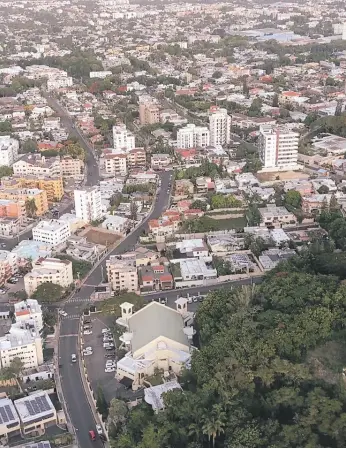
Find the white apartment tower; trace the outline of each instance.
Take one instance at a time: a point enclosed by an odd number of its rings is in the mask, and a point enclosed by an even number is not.
[[[207,127],[199,126],[192,124],[188,124],[183,128],[179,129],[177,136],[177,148],[185,149],[192,148],[200,147],[204,148],[210,145],[210,133]]]
[[[297,168],[299,134],[290,130],[286,127],[273,125],[261,125],[260,130],[259,139],[258,143],[260,155],[263,165],[263,169],[274,170],[288,170]]]
[[[19,141],[7,135],[8,136],[0,136],[0,166],[11,166],[18,158],[19,145]]]
[[[230,143],[231,131],[231,118],[228,114],[226,109],[215,106],[210,108],[209,124],[210,134],[210,144],[214,146],[219,145],[225,145]]]
[[[346,40],[346,22],[344,22],[342,28],[342,40]]]
[[[99,220],[102,216],[101,197],[101,193],[98,187],[93,186],[93,187],[86,188],[81,190],[75,190],[74,193],[75,209],[76,217],[88,223],[95,220]]]
[[[113,126],[113,144],[114,152],[123,151],[128,152],[135,148],[135,138],[133,134],[129,131],[127,129],[125,124],[123,124],[119,125]]]

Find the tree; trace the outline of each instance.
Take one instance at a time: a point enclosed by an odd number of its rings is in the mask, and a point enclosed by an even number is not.
[[[272,106],[276,108],[279,107],[279,98],[277,93],[275,93],[273,97],[272,104]]]
[[[36,299],[44,303],[48,303],[60,301],[62,299],[65,292],[64,288],[59,285],[50,282],[46,282],[40,285],[39,285],[35,292],[33,293],[32,298]]]
[[[335,211],[340,209],[340,207],[338,203],[337,199],[334,193],[331,196],[329,205],[329,209],[332,211]]]
[[[38,151],[38,146],[36,140],[32,139],[28,139],[22,143],[22,152],[25,153],[34,153]]]
[[[8,134],[12,133],[12,125],[10,121],[6,120],[4,121],[0,121],[0,133],[4,133],[2,134],[8,133]]]
[[[33,218],[36,217],[37,207],[36,203],[34,198],[30,198],[32,199],[27,199],[25,202],[25,206],[27,215],[29,218]]]
[[[109,408],[108,419],[108,425],[112,425],[116,429],[117,433],[125,423],[128,413],[128,409],[126,403],[123,401],[115,398],[111,400]]]
[[[108,414],[109,406],[105,398],[103,390],[100,384],[97,388],[96,397],[96,406],[97,410],[102,416],[103,420],[107,420]]]
[[[200,200],[195,200],[190,206],[191,209],[199,209],[203,211],[206,211],[208,207],[208,205],[206,201]]]
[[[246,217],[247,217],[248,225],[251,226],[257,226],[260,224],[261,220],[261,215],[259,210],[257,206],[253,204],[251,206],[250,204]]]
[[[224,428],[225,424],[226,416],[219,405],[215,405],[213,408],[212,413],[207,415],[204,420],[204,425],[203,423],[202,429],[203,433],[207,434],[209,438],[212,442],[212,445],[214,448],[216,436],[224,432]]]
[[[132,201],[130,204],[130,219],[136,221],[138,217],[138,206],[135,201]]]
[[[328,186],[324,185],[323,185],[318,189],[318,193],[323,194],[327,194],[329,193],[329,189]]]
[[[284,200],[286,206],[288,206],[296,209],[301,207],[301,203],[302,199],[301,195],[298,191],[294,190],[289,190],[291,191],[286,192]]]
[[[75,144],[70,144],[65,147],[64,152],[69,155],[74,159],[79,159],[83,161],[85,160],[86,155],[84,149],[77,143],[73,143]]]
[[[57,314],[54,312],[46,308],[43,311],[43,321],[44,325],[48,326],[48,327],[52,328],[56,325],[57,321]]]
[[[0,180],[3,177],[9,176],[13,175],[13,171],[12,167],[4,166],[0,166]]]

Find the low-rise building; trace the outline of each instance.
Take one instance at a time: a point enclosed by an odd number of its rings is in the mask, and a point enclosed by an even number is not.
[[[206,264],[206,262],[202,259],[194,258],[189,259],[183,259],[181,260],[175,259],[176,264],[172,265],[172,271],[174,278],[176,288],[186,287],[190,287],[206,285],[210,280],[217,278],[217,270]]]
[[[194,184],[189,180],[181,179],[183,180],[176,180],[175,183],[175,196],[187,196],[194,193]]]
[[[121,216],[115,215],[108,215],[105,220],[102,224],[101,227],[114,232],[124,235],[131,226],[131,220],[127,218]]]
[[[136,247],[134,251],[135,254],[136,264],[137,267],[157,264],[160,256],[158,252],[152,250],[146,247]]]
[[[65,243],[71,234],[69,223],[61,220],[50,219],[52,220],[43,220],[38,223],[32,230],[33,236],[33,240],[38,241],[49,244],[55,247]]]
[[[127,163],[129,168],[145,167],[146,165],[146,152],[144,148],[138,147],[140,148],[134,148],[128,152],[127,157]]]
[[[26,219],[27,215],[26,211],[25,202],[23,201],[18,201],[2,199],[0,201],[0,216],[1,218],[5,218],[18,219],[20,223],[23,223]]]
[[[157,264],[159,265],[147,266],[143,266],[139,268],[139,286],[141,291],[144,292],[166,290],[170,290],[174,287],[174,282],[173,277],[166,266]]]
[[[210,256],[209,255],[209,251],[207,246],[203,239],[187,239],[189,240],[184,240],[176,243],[176,249],[180,251],[180,253],[186,257],[201,258]]]
[[[22,223],[18,218],[0,218],[0,235],[8,237],[12,236],[17,235],[19,234]]]
[[[14,304],[14,312],[16,320],[16,323],[22,323],[25,327],[27,323],[30,326],[34,325],[39,332],[43,327],[43,319],[42,308],[36,299],[28,299]]]
[[[39,154],[27,154],[13,164],[13,172],[15,176],[25,176],[29,175],[38,176],[61,176],[61,168],[60,157],[46,157]]]
[[[20,426],[20,420],[17,412],[12,402],[13,401],[6,397],[0,399],[0,412],[1,418],[0,431],[1,439],[5,439],[7,442],[10,437],[19,436],[21,431]]]
[[[287,260],[292,257],[296,254],[294,250],[288,248],[280,249],[272,248],[265,251],[260,255],[258,259],[261,267],[264,271],[269,271],[276,267],[280,262]]]
[[[36,434],[37,431],[44,432],[46,427],[57,424],[57,412],[47,392],[39,391],[38,392],[22,398],[15,400],[14,403],[20,419],[23,434],[25,435]]]
[[[261,215],[261,221],[260,226],[271,228],[277,228],[285,226],[293,225],[297,223],[297,219],[295,215],[287,210],[285,207],[279,207],[271,205],[263,208],[258,208]]]
[[[301,206],[303,211],[306,213],[310,213],[319,212],[324,208],[328,208],[330,203],[330,200],[332,196],[332,194],[318,194],[318,193],[310,196],[306,196],[302,197],[302,202]]]
[[[172,160],[169,154],[161,153],[155,153],[157,154],[152,154],[151,159],[151,168],[154,170],[161,170],[166,168],[171,164]]]
[[[74,259],[83,260],[89,262],[95,263],[106,251],[106,246],[87,241],[86,237],[78,236],[71,236],[67,241],[66,254],[73,257]]]
[[[196,178],[196,185],[197,193],[204,194],[215,190],[215,184],[210,177],[200,177]]]
[[[126,260],[122,260],[117,257],[119,256],[111,256],[106,262],[106,266],[108,281],[112,286],[113,290],[117,291],[122,290],[126,290],[130,292],[134,292],[138,290],[138,278],[136,265],[134,259]]]
[[[54,258],[48,258],[44,259],[38,259],[33,265],[32,271],[24,276],[24,288],[29,297],[34,293],[41,284],[48,282],[59,285],[64,288],[69,287],[73,282],[72,262],[68,260],[62,260]]]

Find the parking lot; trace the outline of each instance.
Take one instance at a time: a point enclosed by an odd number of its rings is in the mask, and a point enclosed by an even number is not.
[[[9,283],[6,283],[4,287],[0,290],[0,303],[8,303],[14,301],[14,297],[9,294],[19,291],[24,291],[24,282],[23,277],[15,276],[18,278],[18,282],[13,284]]]
[[[94,391],[100,386],[102,387],[106,400],[109,401],[113,398],[122,395],[127,392],[124,386],[115,379],[115,372],[106,373],[105,368],[106,362],[111,359],[105,357],[106,353],[111,353],[114,351],[106,351],[103,347],[103,342],[102,329],[107,328],[107,318],[97,314],[92,314],[89,318],[91,321],[92,329],[92,334],[88,335],[83,335],[83,342],[82,349],[88,347],[92,347],[92,355],[85,356],[85,361],[89,380]]]

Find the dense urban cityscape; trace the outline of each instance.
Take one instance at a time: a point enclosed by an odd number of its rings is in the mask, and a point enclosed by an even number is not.
[[[164,2],[159,0],[6,0],[0,3],[0,446],[5,447],[346,447],[346,438],[346,100],[346,11],[344,1],[273,2],[269,0]]]

